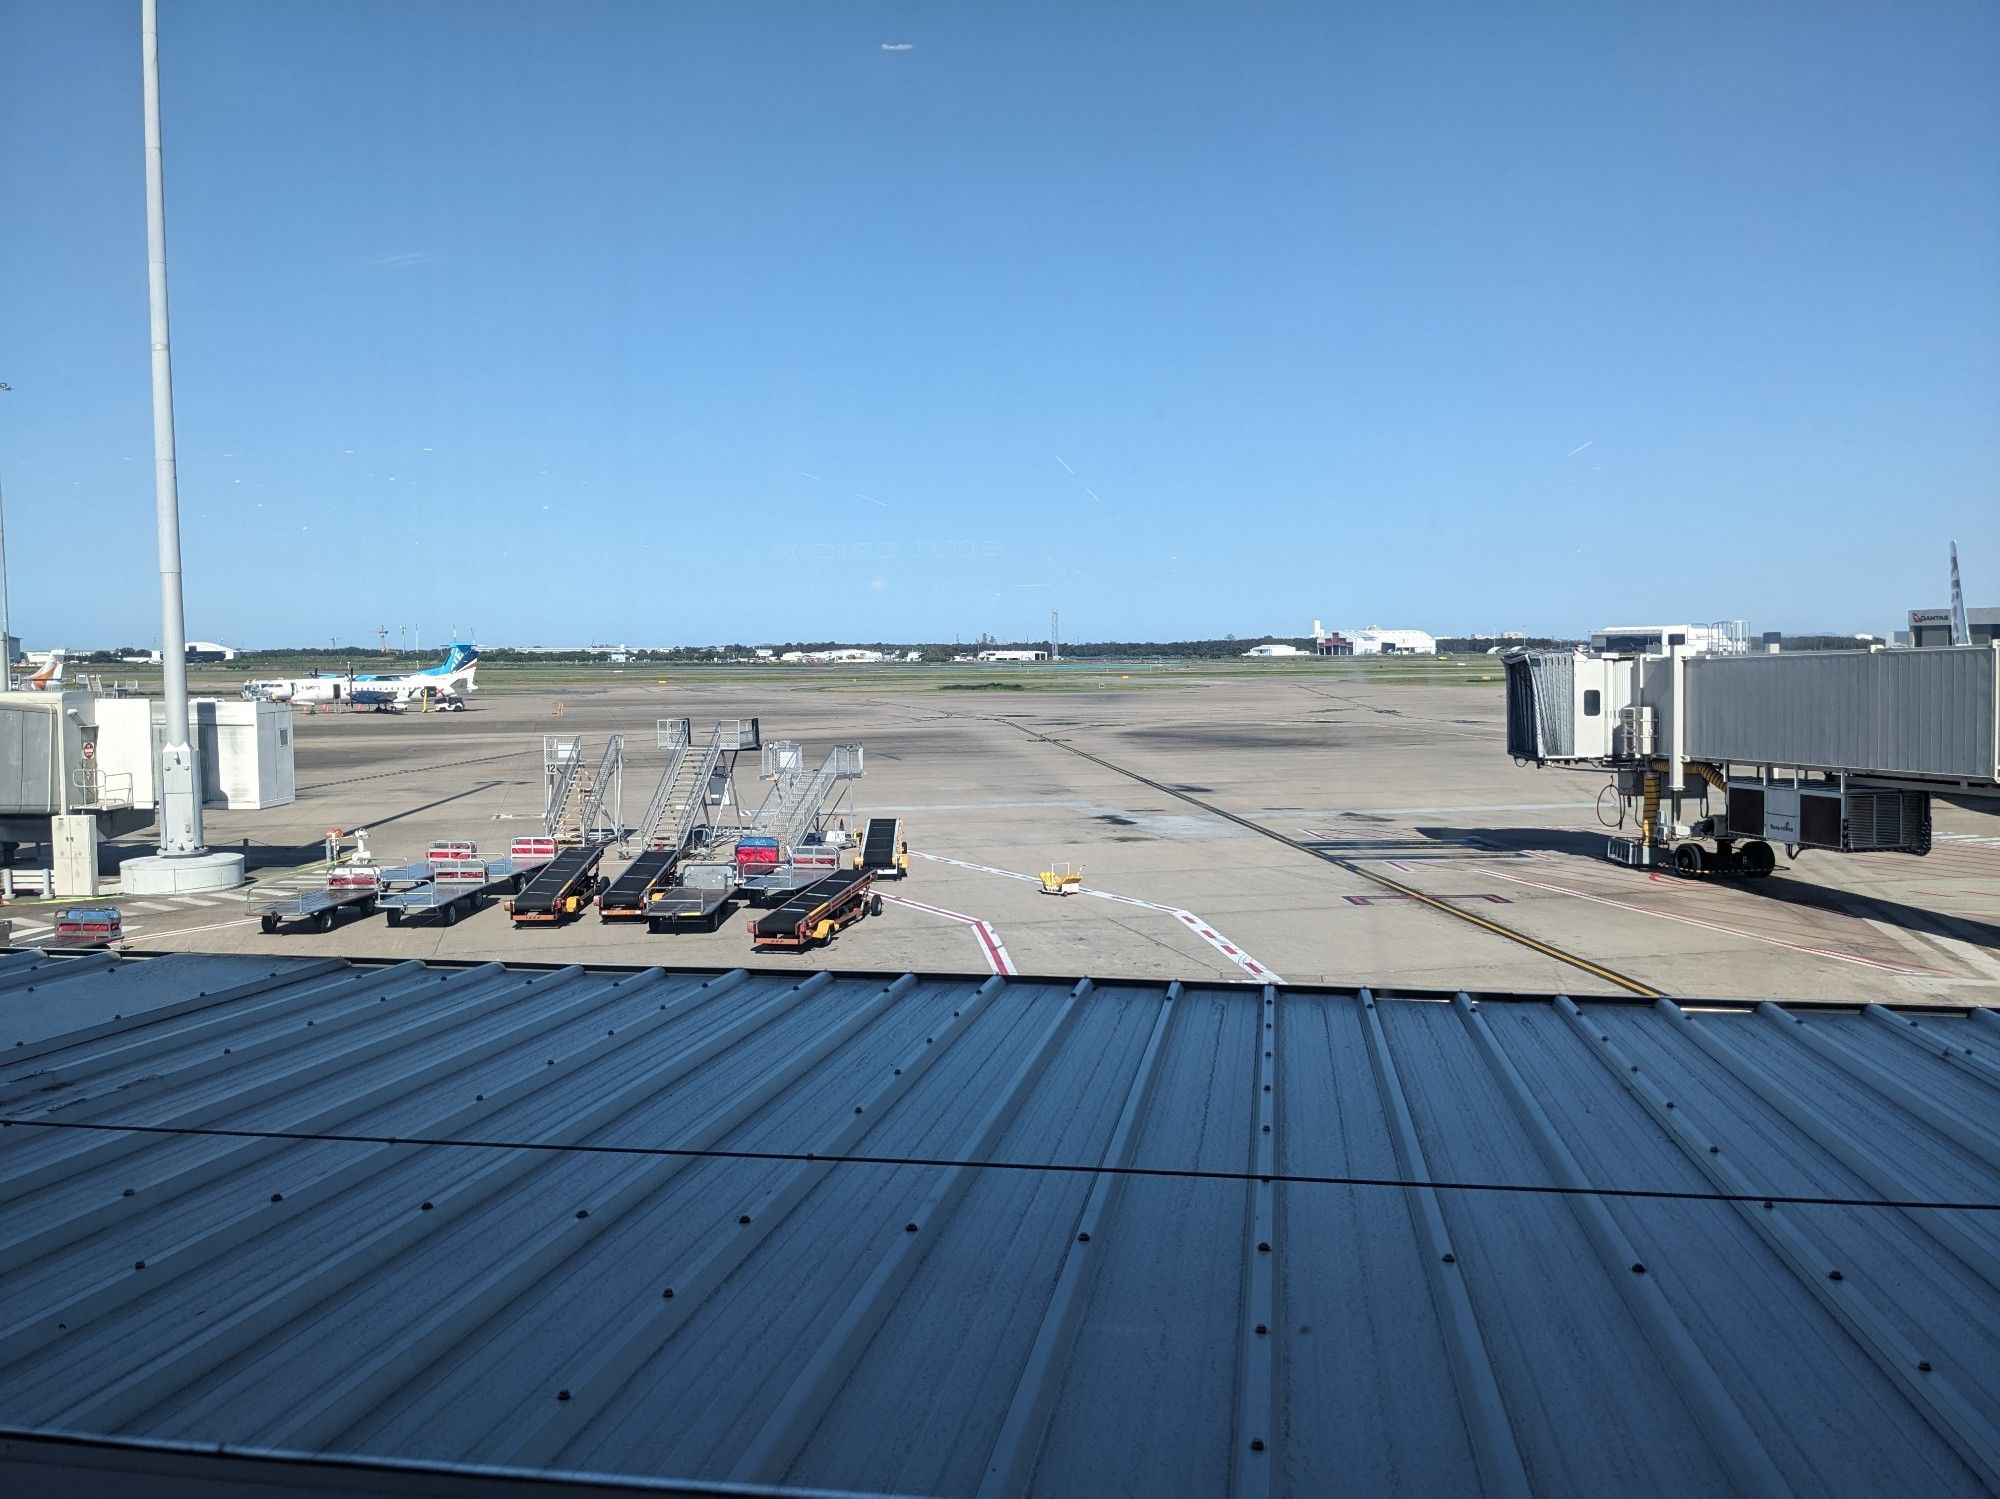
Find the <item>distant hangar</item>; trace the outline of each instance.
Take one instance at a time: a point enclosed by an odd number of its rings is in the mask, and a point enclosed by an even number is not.
[[[1437,639],[1426,631],[1411,629],[1388,629],[1372,626],[1355,632],[1351,638],[1339,632],[1327,632],[1319,620],[1314,620],[1310,637],[1311,649],[1283,642],[1260,644],[1240,653],[1246,657],[1259,658],[1308,656],[1361,656],[1395,654],[1436,655],[1438,650]]]
[[[1358,656],[1394,654],[1436,655],[1438,650],[1436,638],[1428,632],[1414,629],[1388,629],[1373,626],[1353,632],[1354,654]]]
[[[0,1487],[11,1495],[206,1491],[229,1482],[311,1493],[496,1493],[600,1493],[611,1487],[975,1495],[1980,1493],[2000,1484],[2000,1026],[1991,1010],[1688,1003],[874,973],[721,972],[180,955],[151,958],[0,956]]]

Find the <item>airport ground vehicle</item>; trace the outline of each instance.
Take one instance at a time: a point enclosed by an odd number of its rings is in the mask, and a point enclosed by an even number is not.
[[[656,935],[685,931],[715,931],[734,908],[733,888],[725,886],[676,885],[659,889],[648,896],[644,914],[649,932]]]
[[[581,913],[590,904],[602,883],[597,873],[605,848],[601,844],[562,848],[527,879],[520,891],[505,903],[514,925],[559,925]]]
[[[49,948],[67,949],[105,948],[122,939],[122,915],[116,907],[67,907],[58,909],[54,914],[54,928],[51,938],[43,945]]]
[[[605,922],[646,920],[654,897],[665,893],[674,881],[680,861],[679,849],[657,848],[642,851],[619,875],[607,884],[598,898],[599,918]]]
[[[325,885],[252,905],[251,914],[259,919],[263,933],[274,934],[291,924],[302,923],[319,932],[331,931],[342,911],[354,911],[365,916],[373,913],[384,888],[384,871],[372,863],[353,863],[334,866],[328,873]]]
[[[510,858],[482,860],[468,843],[463,854],[435,845],[428,863],[428,878],[405,889],[386,892],[377,899],[389,926],[396,927],[426,915],[447,927],[480,908],[488,899],[502,892],[518,892],[530,876]]]
[[[866,869],[835,872],[795,892],[782,904],[750,919],[747,925],[754,948],[803,948],[826,942],[845,927],[881,909],[881,895],[872,892],[875,873]]]
[[[1041,893],[1063,896],[1077,892],[1082,888],[1083,872],[1081,866],[1075,866],[1069,863],[1060,863],[1038,872]]]
[[[902,836],[900,819],[885,817],[869,818],[862,835],[858,867],[873,871],[882,877],[900,879],[907,876],[911,864],[907,841]]]
[[[780,842],[774,837],[758,835],[746,835],[737,840],[735,860],[739,877],[744,878],[766,875],[776,870],[780,863]]]

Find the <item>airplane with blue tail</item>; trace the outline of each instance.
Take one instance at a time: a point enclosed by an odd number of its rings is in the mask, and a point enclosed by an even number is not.
[[[317,674],[306,678],[247,682],[243,689],[243,697],[311,706],[341,704],[395,711],[426,703],[447,710],[464,708],[467,694],[476,689],[477,647],[467,641],[449,644],[445,658],[432,666],[401,674]]]

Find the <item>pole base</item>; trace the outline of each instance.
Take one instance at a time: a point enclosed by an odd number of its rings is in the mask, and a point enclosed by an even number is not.
[[[179,895],[235,889],[245,882],[245,864],[241,852],[213,852],[173,857],[158,855],[139,856],[123,861],[119,867],[122,895]]]

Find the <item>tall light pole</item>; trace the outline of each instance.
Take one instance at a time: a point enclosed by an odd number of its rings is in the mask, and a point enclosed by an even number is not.
[[[12,671],[13,658],[5,558],[4,525],[4,505],[0,503],[0,690],[11,692],[14,686]],[[9,392],[13,389],[6,381],[0,381],[0,393]]]
[[[141,0],[152,401],[155,461],[156,519],[161,595],[161,634],[165,738],[161,753],[158,799],[159,849],[157,857],[129,860],[120,868],[127,893],[234,887],[242,881],[243,860],[239,854],[209,854],[203,844],[200,770],[191,726],[186,674],[186,651],[168,312],[158,49],[157,0]]]
[[[155,463],[156,519],[160,579],[165,736],[159,816],[161,856],[192,855],[203,852],[199,782],[191,733],[186,676],[184,611],[166,271],[165,221],[158,57],[157,0],[142,0],[142,34],[152,403]]]

